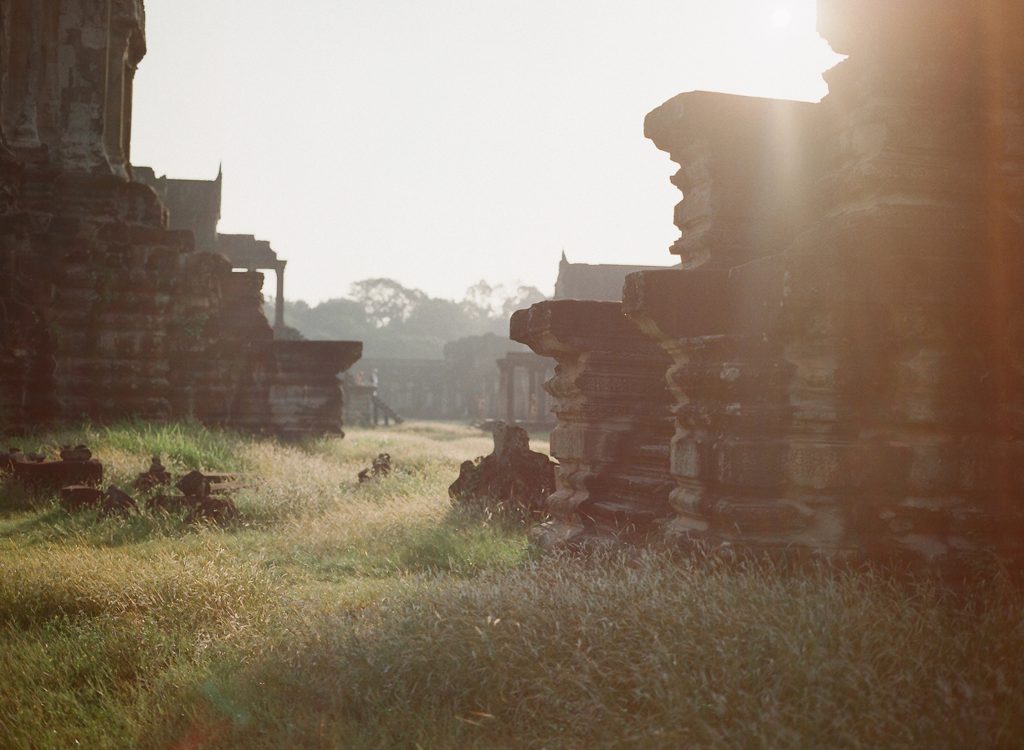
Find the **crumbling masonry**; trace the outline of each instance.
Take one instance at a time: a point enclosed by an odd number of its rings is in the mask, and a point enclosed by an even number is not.
[[[951,566],[992,554],[1021,561],[1024,545],[1024,5],[1016,0],[819,0],[819,29],[836,51],[849,57],[826,75],[831,94],[818,105],[695,92],[677,96],[647,116],[646,135],[682,167],[672,180],[684,194],[674,221],[683,234],[673,248],[683,267],[629,275],[621,302],[548,301],[512,317],[512,337],[559,362],[548,391],[559,401],[551,451],[561,462],[549,542],[600,534],[655,530],[678,539],[759,549],[801,550],[833,557],[893,557]]]
[[[142,0],[0,0],[0,327],[0,426],[11,428],[56,419],[89,419],[194,417],[207,422],[286,435],[340,431],[342,396],[337,376],[360,357],[360,343],[275,341],[261,310],[261,274],[232,272],[230,262],[218,254],[196,251],[192,232],[168,230],[168,211],[151,187],[133,181],[130,160],[133,77],[146,50]]]

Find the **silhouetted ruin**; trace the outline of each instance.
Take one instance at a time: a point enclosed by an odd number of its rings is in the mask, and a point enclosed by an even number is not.
[[[1024,6],[1017,1],[819,0],[819,30],[847,59],[825,75],[831,92],[819,105],[696,92],[674,97],[646,117],[646,135],[682,167],[672,180],[685,195],[674,220],[682,235],[672,248],[683,268],[641,271],[628,276],[621,302],[551,301],[514,314],[511,337],[558,361],[560,374],[548,384],[559,420],[551,450],[559,460],[558,489],[549,501],[556,520],[548,541],[564,541],[596,534],[661,531],[676,539],[761,549],[802,550],[829,556],[885,557],[954,565],[991,554],[1021,559],[1024,485],[1024,310],[1021,303],[1024,280]]]
[[[164,182],[164,203],[151,186],[134,181],[130,161],[133,77],[146,49],[142,0],[0,0],[2,91],[0,139],[0,424],[10,428],[58,419],[90,419],[195,417],[205,422],[290,436],[341,430],[342,396],[337,376],[360,357],[361,343],[273,341],[273,331],[261,313],[262,276],[254,272],[232,273],[232,263],[208,245],[217,223],[201,201],[188,203],[174,185]],[[206,199],[215,191],[219,216],[219,180]],[[180,220],[192,231],[172,229]]]

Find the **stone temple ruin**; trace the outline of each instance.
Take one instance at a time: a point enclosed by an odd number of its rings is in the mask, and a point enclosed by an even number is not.
[[[174,179],[163,176],[158,178],[152,168],[136,166],[132,169],[134,179],[152,187],[169,211],[169,228],[173,230],[187,230],[192,232],[197,250],[218,253],[229,261],[233,269],[252,271],[270,270],[275,272],[276,283],[274,328],[275,336],[280,336],[285,330],[284,300],[284,274],[287,261],[280,259],[268,241],[258,240],[252,235],[218,233],[217,228],[221,215],[223,172],[221,168],[215,180]]]
[[[171,229],[177,220],[151,186],[135,180],[130,161],[133,77],[146,51],[143,0],[0,0],[0,296],[0,423],[9,429],[56,419],[89,419],[194,417],[208,423],[287,436],[341,431],[342,393],[337,376],[361,356],[360,342],[277,341],[261,310],[262,274],[232,271],[232,262],[216,252],[202,232]]]
[[[548,501],[556,522],[545,532],[550,543],[594,535],[656,531],[678,539],[766,550],[783,548],[835,557],[885,557],[951,565],[994,554],[1020,561],[1024,546],[1024,5],[1016,0],[819,0],[819,31],[846,60],[825,75],[831,92],[819,105],[696,92],[678,95],[648,115],[644,132],[681,167],[672,182],[685,194],[674,219],[682,235],[672,248],[683,266],[630,274],[620,302],[556,300],[514,314],[511,336],[559,364],[547,388],[557,401],[552,453],[560,462],[557,491]]]

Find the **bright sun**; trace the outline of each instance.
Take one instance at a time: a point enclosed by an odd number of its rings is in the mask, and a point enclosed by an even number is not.
[[[772,15],[772,22],[775,28],[784,29],[790,26],[792,19],[792,11],[788,8],[780,7],[775,9]]]

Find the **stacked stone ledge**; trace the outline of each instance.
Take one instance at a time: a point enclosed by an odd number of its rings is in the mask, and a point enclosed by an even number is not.
[[[1024,210],[1024,8],[1005,0],[981,4],[959,0],[944,3],[820,0],[820,28],[847,59],[827,75],[831,93],[819,106],[694,92],[676,97],[647,117],[646,133],[682,167],[672,180],[685,194],[676,212],[682,268],[642,272],[628,277],[621,309],[647,343],[656,345],[672,363],[663,372],[675,405],[675,430],[670,442],[670,518],[653,524],[677,540],[839,557],[893,559],[961,570],[978,560],[1024,560]],[[595,320],[579,326],[590,350],[607,352],[607,363],[625,362],[627,347]],[[538,353],[567,357],[541,325],[526,340]],[[641,411],[639,402],[618,406],[624,416]],[[615,470],[626,476],[635,466],[627,462]]]
[[[669,516],[668,497],[673,485],[668,470],[668,443],[672,430],[671,399],[663,381],[668,358],[623,316],[620,302],[563,300],[543,302],[513,314],[510,338],[530,346],[537,353],[557,360],[555,375],[544,387],[555,400],[554,411],[559,423],[551,435],[551,454],[559,461],[555,492],[548,501],[553,522],[540,530],[542,544],[550,547],[569,544],[597,535],[635,536],[648,532],[658,520]]]

